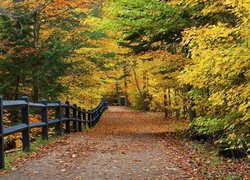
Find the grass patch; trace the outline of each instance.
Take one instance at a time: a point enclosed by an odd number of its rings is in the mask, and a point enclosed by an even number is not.
[[[17,151],[9,153],[10,154],[5,154],[5,165],[4,170],[11,170],[11,166],[14,162],[23,157],[25,157],[30,153],[32,153],[37,152],[38,148],[44,145],[47,145],[52,143],[54,138],[56,137],[52,137],[48,140],[44,140],[40,137],[36,138],[36,141],[32,142],[31,141],[30,147],[30,151],[28,152],[24,152],[20,149],[17,149]]]
[[[49,140],[44,140],[40,137],[39,137],[37,138],[36,139],[36,140],[30,144],[30,151],[28,152],[37,152],[38,148],[43,145],[46,145],[51,144],[54,138],[52,137],[51,136]]]
[[[11,168],[12,163],[16,161],[17,160],[22,157],[26,157],[27,156],[27,152],[23,152],[22,150],[18,150],[18,151],[8,154],[5,155],[5,165],[4,170],[10,170]]]

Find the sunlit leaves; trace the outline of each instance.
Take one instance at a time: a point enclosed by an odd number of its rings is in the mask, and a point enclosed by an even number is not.
[[[247,136],[247,128],[249,128],[249,114],[246,109],[249,109],[249,87],[250,81],[249,70],[250,66],[249,61],[249,29],[249,24],[245,23],[249,20],[249,12],[246,10],[249,9],[249,1],[232,1],[182,1],[188,2],[190,6],[203,2],[205,6],[200,15],[215,15],[229,12],[232,14],[224,17],[229,19],[234,16],[237,23],[226,21],[208,24],[202,27],[195,27],[185,30],[184,35],[183,44],[190,47],[190,51],[191,63],[184,69],[179,77],[180,83],[189,84],[198,89],[202,92],[205,89],[209,88],[209,98],[204,102],[195,100],[197,113],[203,114],[202,109],[202,105],[208,104],[207,111],[204,115],[212,116],[216,115],[216,118],[204,117],[198,118],[194,123],[198,126],[197,130],[202,134],[209,134],[209,132],[222,133],[221,130],[216,129],[218,125],[222,129],[225,137],[220,140],[220,143],[230,143],[230,148],[234,149],[241,148],[246,149],[246,142],[250,140]],[[231,131],[235,132],[233,137]]]

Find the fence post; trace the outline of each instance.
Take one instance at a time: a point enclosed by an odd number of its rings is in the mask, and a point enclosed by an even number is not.
[[[68,106],[65,108],[65,117],[69,119],[66,121],[66,131],[65,129],[66,133],[70,133],[70,118],[69,120],[70,116],[70,105],[69,101],[67,101],[64,103]]]
[[[81,123],[82,119],[82,110],[80,106],[78,109],[78,119],[81,121],[78,121],[78,129],[81,133],[82,129],[82,121]]]
[[[98,106],[97,113],[96,117],[97,115],[96,125],[99,121],[100,109],[101,106]]]
[[[82,113],[83,115],[84,127],[85,131],[87,128],[86,115],[86,110],[85,109],[81,110],[83,111]]]
[[[88,110],[88,127],[91,128],[91,126],[92,122],[91,124],[92,119],[92,115],[91,110]]]
[[[94,125],[96,125],[98,120],[98,109],[96,109],[95,112],[95,120]]]
[[[101,103],[99,110],[99,116],[103,115],[102,114],[102,107],[103,107]]]
[[[23,147],[23,151],[29,151],[30,149],[30,142],[29,135],[30,131],[29,124],[29,98],[27,96],[23,96],[21,99],[27,102],[27,105],[21,109],[22,123],[27,125],[28,127],[24,130],[22,132],[22,139]]]
[[[92,118],[91,127],[94,127],[95,125],[95,119],[96,121],[95,114],[95,110],[91,110],[91,116]]]
[[[105,110],[107,109],[108,105],[107,104],[107,100],[104,100],[103,103],[104,105],[103,106]]]
[[[94,125],[94,119],[95,121],[94,116],[94,112],[95,111],[91,110],[91,126],[93,129]]]
[[[101,108],[100,116],[101,115],[102,115],[105,109],[105,101],[102,101]]]
[[[96,125],[98,123],[99,119],[100,111],[100,107],[102,106],[98,106],[97,113],[96,117],[97,115]]]
[[[3,129],[4,131],[3,124],[3,101],[1,95],[0,98],[0,136],[1,134],[0,141],[0,168],[3,168],[4,166],[4,133]]]
[[[94,110],[91,110],[91,120],[92,118],[91,127],[93,128],[94,127],[95,119],[95,115]]]
[[[74,117],[73,125],[73,129],[76,133],[78,131],[77,122],[77,105],[76,104],[72,105],[74,106],[73,113],[73,119]]]
[[[56,132],[58,136],[62,135],[62,131],[61,120],[61,115],[62,117],[61,112],[62,114],[61,109],[61,101],[58,100],[54,102],[60,104],[58,105],[60,106],[56,107],[56,111],[55,116],[56,114],[56,119],[60,120],[59,121],[59,122],[56,123]]]
[[[44,140],[48,140],[48,113],[47,100],[43,100],[40,102],[46,106],[42,108],[41,112],[41,116],[42,122],[46,123],[46,126],[43,126],[42,129],[42,139]]]

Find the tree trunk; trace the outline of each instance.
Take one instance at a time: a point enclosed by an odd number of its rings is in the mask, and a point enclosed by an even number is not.
[[[176,100],[177,96],[177,92],[178,91],[174,90],[174,94],[175,96],[174,101],[175,99],[175,104],[178,108],[175,109],[176,116],[176,120],[179,120],[180,116],[180,109],[179,104]]]
[[[143,73],[143,83],[144,81],[143,88],[143,94],[144,104],[144,108],[147,112],[149,109],[149,100],[145,100],[149,97],[147,90],[146,91],[147,85],[147,75],[145,71]]]
[[[39,35],[40,26],[39,23],[39,13],[40,12],[36,11],[34,13],[34,49],[36,50],[38,49]],[[37,74],[37,71],[33,71],[32,79],[33,81],[33,99],[34,101],[38,101],[39,97],[39,78]]]
[[[168,102],[169,110],[168,108],[169,116],[170,118],[172,115],[172,111],[171,106],[172,102],[171,104],[171,98],[170,89],[168,89]]]
[[[194,107],[194,104],[191,100],[189,107],[188,106],[189,118],[190,122],[191,122],[195,119],[196,115],[196,113],[193,107]]]
[[[16,80],[16,84],[15,95],[15,99],[18,100],[19,98],[19,90],[20,80],[20,76],[17,76]]]
[[[127,90],[128,86],[127,79],[127,70],[126,63],[123,68],[124,74],[124,84],[125,90],[124,94],[125,98],[125,106],[127,106],[128,108],[129,104],[128,95]]]
[[[40,29],[39,20],[39,13],[40,12],[36,11],[34,13],[34,49],[37,49],[38,48],[39,34]]]
[[[183,115],[185,118],[188,111],[187,107],[184,103],[183,108]]]
[[[210,96],[209,87],[207,87],[206,90],[207,100]]]
[[[118,79],[116,79],[116,87],[117,99],[118,105],[121,106],[121,102],[120,91],[119,86]]]
[[[164,99],[164,112],[165,118],[168,118],[168,114],[167,105],[167,97],[166,92],[165,90]]]
[[[135,81],[136,83],[136,85],[140,95],[141,101],[142,102],[144,111],[147,111],[147,109],[144,98],[142,91],[141,91],[137,77],[137,75],[135,69],[135,64],[133,64],[132,67],[133,72]]]

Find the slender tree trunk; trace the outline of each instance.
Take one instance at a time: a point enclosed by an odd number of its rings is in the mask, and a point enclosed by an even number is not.
[[[171,98],[170,89],[168,89],[168,104],[169,108],[168,113],[169,111],[169,117],[173,116],[172,115],[172,111],[171,106],[172,102],[171,104]]]
[[[186,104],[184,104],[183,107],[183,115],[185,118],[188,111]]]
[[[37,49],[38,48],[39,36],[40,27],[39,20],[39,15],[40,15],[38,11],[35,11],[34,14],[34,48]]]
[[[168,118],[168,114],[167,103],[167,95],[165,90],[164,99],[164,112],[165,118]]]
[[[192,97],[188,97],[188,99],[184,101],[188,103],[189,101],[189,105],[186,106],[186,107],[189,117],[190,122],[191,122],[195,119],[196,115],[196,112],[194,108],[195,104]],[[187,92],[191,91],[193,87],[190,85],[188,85],[185,87]]]
[[[146,101],[146,100],[149,96],[147,90],[146,91],[147,85],[147,75],[145,71],[143,73],[143,83],[144,81],[143,88],[143,92],[144,106],[145,110],[148,111],[149,109],[149,100]]]
[[[177,97],[177,92],[178,91],[174,90],[175,97],[174,100],[175,98],[175,103],[178,108],[175,109],[176,116],[176,120],[179,120],[180,116],[180,109],[179,104],[176,99]]]
[[[127,79],[127,70],[126,63],[123,68],[124,74],[124,84],[125,90],[124,94],[125,98],[125,106],[127,106],[128,108],[129,104],[128,95],[127,90],[128,86]]]
[[[210,96],[210,94],[209,87],[207,87],[206,90],[207,100]]]
[[[116,79],[116,87],[117,99],[118,105],[121,106],[121,102],[120,91],[119,86],[118,79]]]
[[[194,104],[191,100],[189,107],[188,106],[189,118],[190,122],[191,122],[195,119],[196,115],[196,113],[193,107],[194,107]]]
[[[142,102],[144,111],[147,111],[147,107],[146,107],[143,94],[140,88],[139,83],[137,77],[137,75],[135,69],[135,64],[133,64],[132,67],[133,72],[136,85],[140,95],[141,101]]]
[[[36,50],[38,49],[39,35],[40,26],[39,23],[39,13],[40,12],[36,11],[34,13],[34,49]],[[39,97],[39,78],[36,71],[34,71],[32,76],[33,82],[33,99],[34,101],[38,101]]]
[[[20,80],[20,76],[17,76],[16,81],[16,86],[15,95],[15,99],[18,100],[19,98],[19,94]]]

